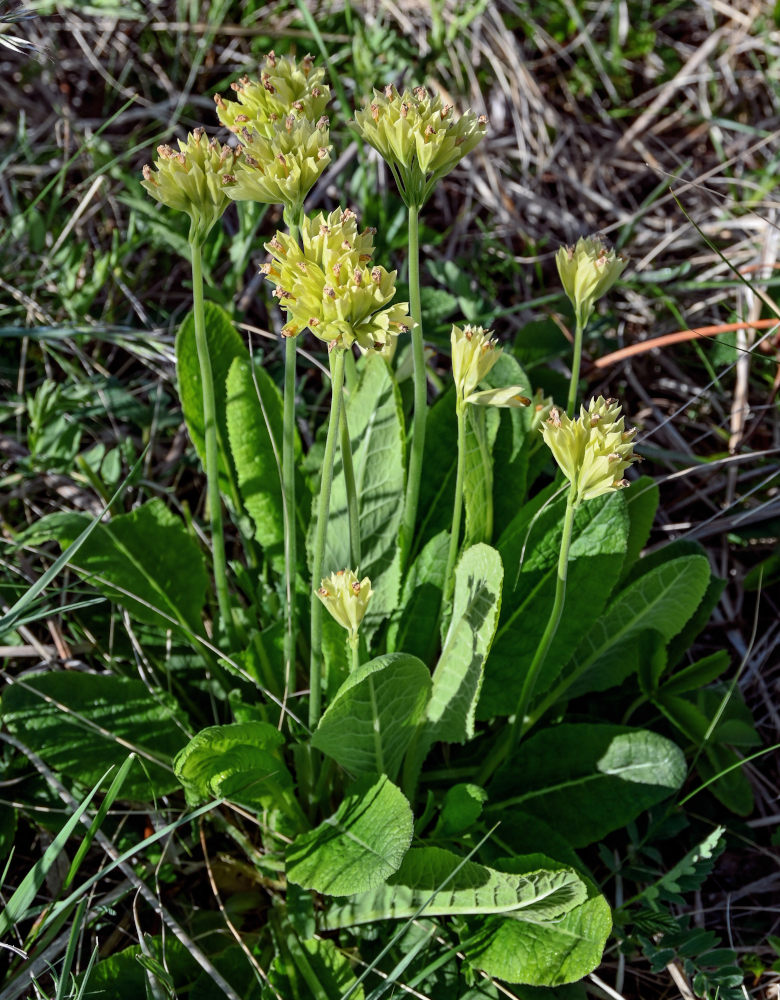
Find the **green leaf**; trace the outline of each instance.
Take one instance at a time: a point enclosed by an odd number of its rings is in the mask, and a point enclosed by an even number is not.
[[[436,847],[411,848],[398,870],[380,889],[328,909],[324,919],[324,928],[331,929],[358,925],[384,919],[407,919],[416,916],[421,909],[426,917],[456,915],[510,913],[518,919],[543,920],[556,919],[586,899],[586,887],[578,875],[570,869],[529,871],[517,874],[499,871],[481,864],[460,858],[452,852]]]
[[[653,629],[662,635],[667,641],[681,629],[695,611],[704,594],[710,579],[709,562],[705,556],[691,555],[663,563],[630,584],[611,601],[607,610],[588,633],[566,670],[563,683],[556,689],[556,695],[571,697],[585,692],[602,691],[622,683],[630,671],[633,661],[622,656],[622,645],[626,639],[642,630]]]
[[[698,760],[698,771],[704,781],[721,775],[707,787],[726,807],[739,816],[747,816],[754,810],[755,802],[752,786],[741,767],[735,767],[741,760],[734,751],[721,744],[708,744],[705,748],[703,757]]]
[[[305,997],[312,1000],[342,1000],[347,991],[355,987],[350,994],[350,1000],[364,1000],[365,995],[362,986],[357,986],[350,957],[337,948],[333,941],[326,939],[299,940],[294,934],[287,934],[285,941],[285,951],[290,955],[289,960],[284,960],[281,955],[276,956],[270,967],[268,979],[269,984],[268,997]]]
[[[661,690],[664,695],[677,695],[698,690],[720,677],[729,668],[730,658],[727,650],[720,650],[715,653],[696,661],[685,668],[676,672],[662,683]]]
[[[439,641],[436,629],[430,626],[438,617],[444,587],[449,545],[449,534],[441,531],[427,543],[413,563],[406,576],[398,609],[393,615],[387,633],[387,645],[389,651],[402,650],[418,657],[425,663],[430,663],[435,655]]]
[[[403,511],[405,480],[404,466],[405,444],[399,393],[386,361],[373,353],[366,360],[358,388],[345,402],[352,448],[354,472],[358,497],[361,555],[360,575],[371,578],[373,594],[361,628],[361,636],[369,640],[373,630],[397,608],[401,574],[398,537]],[[350,567],[349,533],[346,490],[340,456],[335,464],[323,572],[323,576]],[[310,565],[313,535],[310,531],[309,546]]]
[[[408,802],[401,792],[385,775],[377,781],[363,780],[352,786],[335,813],[313,830],[297,837],[287,849],[286,868],[288,880],[305,888],[330,895],[341,896],[365,892],[383,883],[399,868],[411,842],[413,831],[413,816]]]
[[[218,447],[218,461],[220,484],[223,494],[232,496],[231,483],[235,483],[235,473],[231,463],[228,443],[226,379],[233,360],[239,358],[248,363],[249,354],[228,313],[216,304],[206,301],[204,305],[206,336],[214,383]],[[205,466],[204,428],[202,382],[195,338],[194,313],[190,311],[180,326],[176,339],[176,359],[179,394],[187,428],[201,462]]]
[[[593,884],[586,881],[587,898],[556,920],[498,918],[488,921],[464,947],[466,957],[470,964],[490,975],[509,982],[544,987],[552,987],[577,981],[595,969],[600,963],[612,923],[609,905]],[[524,859],[518,858],[517,863],[522,864]]]
[[[385,774],[394,781],[415,728],[423,718],[431,687],[431,678],[427,667],[418,658],[402,653],[390,653],[379,657],[361,666],[348,677],[324,714],[312,739],[312,745],[330,756],[354,776]]]
[[[174,761],[174,772],[186,790],[188,800],[193,804],[204,799],[225,797],[254,810],[281,808],[295,819],[300,819],[300,810],[292,805],[293,781],[280,752],[285,738],[269,723],[255,721],[210,727],[199,732],[177,755]]]
[[[670,665],[674,666],[687,659],[689,653],[697,637],[706,627],[712,617],[712,613],[718,604],[726,584],[726,579],[714,576],[710,580],[701,601],[693,615],[678,634],[674,636],[668,647],[668,656]],[[700,550],[703,556],[705,551]]]
[[[479,786],[467,783],[460,783],[450,787],[445,794],[440,817],[435,830],[434,837],[453,837],[466,832],[475,824],[482,812],[484,803],[487,799],[487,792]]]
[[[493,468],[492,449],[498,430],[500,419],[498,411],[492,407],[466,406],[466,418],[463,496],[465,512],[465,528],[464,547],[479,542],[491,542],[493,533]]]
[[[529,434],[533,411],[532,406],[525,408],[508,407],[499,409],[500,422],[493,448],[493,497],[494,531],[496,535],[505,529],[517,512],[518,506],[525,500],[528,471],[529,453],[532,440]],[[531,381],[513,356],[504,351],[484,380],[484,384],[492,388],[510,385],[520,385],[528,396],[532,396]],[[542,436],[536,431],[540,441]]]
[[[565,498],[561,496],[540,512],[535,522],[536,500],[529,505],[532,514],[522,510],[497,543],[507,574],[501,618],[488,665],[478,711],[481,719],[511,714],[517,703],[524,679],[548,622],[554,601]],[[622,493],[614,493],[581,505],[575,515],[570,553],[566,598],[562,618],[537,682],[537,691],[545,691],[552,687],[586,629],[606,604],[611,590],[621,571],[628,537],[628,520]]]
[[[87,785],[95,784],[110,765],[122,766],[129,751],[134,751],[140,759],[126,779],[122,797],[146,802],[154,794],[165,794],[178,788],[169,762],[181,744],[186,722],[172,696],[158,689],[153,693],[139,680],[70,670],[42,673],[16,682],[5,690],[2,700],[2,718],[8,729],[44,760],[51,768]]]
[[[181,520],[167,508],[160,499],[156,498],[129,513],[117,516],[105,523],[100,523],[82,543],[74,562],[74,568],[93,583],[109,599],[125,607],[132,616],[143,622],[170,627],[178,623],[194,634],[202,633],[201,615],[208,583],[204,557],[197,543],[186,530]],[[90,523],[90,517],[74,514],[52,523],[51,533],[65,549]]]
[[[644,476],[633,482],[624,494],[630,524],[627,549],[624,565],[624,575],[629,572],[639,558],[641,551],[647,543],[659,503],[659,488],[651,477]]]
[[[248,358],[236,358],[230,366],[226,383],[226,417],[231,451],[243,503],[255,526],[255,537],[262,546],[275,571],[281,573],[284,569],[284,518],[281,467],[283,408],[281,394],[266,372],[260,367],[254,367]],[[296,505],[300,511],[308,506],[308,497],[302,504],[300,494],[296,492]]]
[[[490,787],[491,801],[485,813],[502,812],[514,805],[540,818],[554,829],[560,831],[575,848],[603,838],[610,831],[624,826],[646,809],[668,797],[682,785],[686,775],[685,757],[677,746],[667,739],[649,731],[602,724],[561,724],[537,733],[521,744],[518,750],[496,775]]]
[[[429,741],[462,742],[473,737],[475,712],[482,684],[484,665],[494,636],[500,610],[503,575],[501,558],[496,550],[487,545],[479,544],[465,550],[456,568],[452,617],[441,655],[433,675],[432,693],[426,713],[426,736]]]
[[[457,425],[455,413],[455,388],[451,385],[434,402],[428,413],[423,461],[424,474],[421,480],[418,507],[418,525],[415,536],[420,545],[426,544],[437,534],[450,531],[452,520],[457,457]]]

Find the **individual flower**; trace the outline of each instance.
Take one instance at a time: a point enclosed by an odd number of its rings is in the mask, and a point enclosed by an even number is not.
[[[316,594],[336,621],[349,632],[349,638],[352,643],[356,642],[360,625],[365,615],[368,603],[373,593],[368,576],[359,581],[355,571],[347,569],[336,572],[322,580]]]
[[[617,280],[627,264],[627,259],[615,253],[599,235],[588,237],[580,237],[574,247],[561,247],[556,254],[556,262],[563,287],[574,308],[578,323],[583,326],[587,323],[597,300],[605,294]]]
[[[187,213],[191,219],[190,237],[202,242],[228,205],[227,187],[234,182],[233,171],[236,157],[229,147],[221,145],[214,137],[210,141],[201,127],[189,134],[186,141],[178,140],[178,152],[168,145],[158,146],[158,158],[154,163],[155,171],[148,165],[144,165],[142,185],[155,199],[172,208]]]
[[[292,57],[278,58],[272,50],[265,59],[258,80],[251,80],[247,75],[231,85],[238,100],[226,102],[220,95],[215,95],[217,114],[221,123],[235,133],[240,133],[244,127],[270,137],[273,133],[273,127],[291,114],[314,121],[320,119],[330,98],[330,88],[324,83],[325,71],[321,68],[314,69],[312,56],[307,55],[299,63]]]
[[[459,408],[468,404],[516,407],[529,405],[531,400],[520,394],[523,390],[518,386],[512,386],[476,391],[476,387],[482,382],[498,360],[502,352],[490,331],[478,326],[466,326],[461,328],[453,324],[451,333],[452,365],[457,397],[457,404]]]
[[[282,331],[282,336],[295,336],[307,327],[319,338],[337,347],[349,347],[356,342],[363,351],[385,349],[399,333],[408,332],[412,323],[407,303],[389,304],[395,295],[395,271],[389,273],[383,267],[371,264],[373,253],[373,229],[358,232],[355,214],[349,210],[337,209],[328,216],[320,214],[315,218],[304,218],[300,231],[301,245],[288,234],[278,232],[266,247],[272,257],[262,270],[275,286],[274,293],[287,314],[287,321]]]
[[[636,458],[632,442],[637,430],[626,431],[620,405],[613,399],[592,399],[587,410],[582,406],[579,418],[572,419],[554,407],[542,428],[543,436],[565,476],[576,489],[576,503],[597,497],[605,493],[624,488],[628,483],[622,477],[623,473]]]
[[[401,194],[407,205],[422,206],[438,181],[452,170],[456,164],[480,142],[486,132],[487,120],[484,115],[477,116],[471,110],[456,118],[452,106],[443,103],[439,95],[431,96],[424,86],[399,94],[394,87],[388,86],[383,92],[375,90],[367,106],[354,114],[357,128],[365,140],[377,150],[393,171]]]
[[[316,123],[307,118],[298,119],[290,115],[275,125],[270,135],[262,134],[244,127],[238,133],[242,143],[237,150],[238,156],[233,184],[226,191],[232,200],[250,200],[270,204],[281,204],[295,211],[302,204],[305,197],[330,161],[330,150],[328,120],[324,116]]]
[[[542,388],[539,388],[534,394],[531,404],[532,405],[530,430],[533,431],[541,427],[549,417],[553,406],[553,400],[551,396],[544,396]]]

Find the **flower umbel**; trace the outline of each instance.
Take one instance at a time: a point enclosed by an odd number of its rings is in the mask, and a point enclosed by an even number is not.
[[[369,601],[373,593],[370,580],[367,576],[360,581],[354,571],[347,569],[336,572],[322,580],[317,595],[333,617],[349,632],[350,642],[355,641]]]
[[[168,145],[160,145],[157,150],[159,159],[154,162],[155,171],[148,165],[144,166],[142,185],[152,197],[171,208],[188,213],[191,221],[190,238],[203,242],[216,221],[220,218],[228,204],[227,187],[234,183],[233,170],[236,157],[229,147],[221,145],[215,138],[209,140],[201,127],[189,134],[186,141],[178,140],[178,152]]]
[[[468,404],[516,407],[529,405],[531,400],[521,394],[521,386],[512,386],[476,391],[476,387],[488,374],[500,357],[502,350],[491,335],[491,331],[477,326],[466,326],[461,328],[453,324],[451,334],[452,364],[457,396],[457,404],[459,408]]]
[[[371,266],[373,251],[373,231],[368,228],[359,233],[354,212],[337,209],[327,217],[321,214],[314,219],[304,218],[300,231],[302,246],[287,234],[278,232],[266,246],[272,258],[262,269],[275,288],[274,292],[287,314],[287,321],[282,331],[283,336],[295,336],[307,327],[319,338],[339,347],[348,347],[357,342],[362,351],[383,350],[400,333],[408,332],[411,326],[407,302],[389,305],[395,294],[395,271],[389,272],[380,266]]]
[[[424,86],[401,94],[390,85],[382,92],[376,90],[365,108],[355,113],[356,125],[364,139],[377,150],[393,171],[405,204],[420,207],[425,203],[435,184],[480,142],[486,131],[488,120],[469,111],[456,118],[452,106],[443,103],[439,95],[431,96]]]
[[[599,235],[588,237],[580,237],[574,247],[561,247],[556,254],[556,262],[563,287],[574,308],[578,322],[582,325],[586,324],[593,310],[596,301],[608,291],[617,280],[627,264],[627,259],[615,253]]]
[[[636,458],[632,442],[637,430],[626,431],[620,405],[613,399],[591,399],[588,409],[581,407],[580,416],[573,420],[554,407],[542,429],[544,438],[564,474],[576,490],[576,503],[597,497],[605,493],[621,489],[628,485],[622,474]]]
[[[238,133],[243,145],[239,146],[234,183],[226,191],[232,200],[250,200],[270,204],[282,204],[295,212],[330,161],[330,149],[328,119],[323,117],[317,122],[289,115],[269,129],[270,134],[260,133],[245,126]]]
[[[278,58],[272,50],[265,59],[258,80],[251,80],[247,75],[231,85],[237,97],[237,102],[226,102],[220,95],[215,95],[217,114],[221,123],[237,134],[246,127],[270,138],[273,134],[274,126],[290,115],[315,121],[321,117],[330,98],[330,88],[324,83],[325,71],[321,68],[314,69],[312,56],[307,55],[299,63],[292,57]]]

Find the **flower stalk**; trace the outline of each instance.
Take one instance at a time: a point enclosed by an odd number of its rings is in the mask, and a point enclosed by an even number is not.
[[[210,520],[213,568],[217,601],[222,624],[230,639],[235,626],[229,594],[221,499],[218,475],[218,458],[215,396],[211,360],[206,336],[202,268],[202,246],[197,237],[191,237],[189,241],[191,256],[193,295],[193,312],[196,344],[201,378],[204,430],[205,467],[207,482],[207,495]]]
[[[329,513],[336,439],[339,430],[344,372],[344,348],[334,346],[329,355],[331,374],[331,400],[329,421],[324,454],[313,551],[312,577],[314,581],[321,579],[324,556],[327,524]],[[309,726],[312,730],[316,728],[321,714],[322,622],[322,602],[317,592],[313,587],[311,601],[311,637]]]
[[[401,558],[403,563],[411,550],[418,505],[423,462],[427,414],[427,381],[424,350],[420,285],[419,252],[419,206],[413,205],[408,208],[409,278],[410,310],[413,322],[411,331],[413,362],[414,403],[411,446],[403,517],[401,531]]]

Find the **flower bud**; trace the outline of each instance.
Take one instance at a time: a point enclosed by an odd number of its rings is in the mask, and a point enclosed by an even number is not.
[[[601,237],[597,235],[579,239],[574,247],[561,247],[556,254],[556,262],[563,287],[573,306],[578,323],[585,326],[592,312],[596,301],[606,293],[617,280],[627,264],[627,259],[616,254],[614,250],[609,248]]]
[[[215,223],[222,215],[229,202],[227,191],[234,180],[235,155],[227,146],[223,146],[215,139],[208,140],[203,129],[199,128],[188,135],[186,142],[178,140],[179,152],[166,145],[158,146],[158,158],[154,163],[155,171],[148,165],[144,167],[142,185],[155,199],[176,210],[186,212],[191,219],[190,238],[202,243]]]
[[[531,400],[521,394],[522,390],[519,386],[512,386],[476,391],[476,387],[488,374],[500,357],[502,350],[491,336],[491,331],[478,327],[467,326],[460,328],[453,324],[451,333],[452,365],[457,397],[457,407],[461,408],[467,404],[517,407],[529,405]]]
[[[565,476],[576,489],[576,504],[624,487],[627,483],[621,476],[635,459],[632,442],[636,430],[626,431],[620,405],[615,400],[599,397],[590,401],[588,409],[581,407],[580,416],[573,420],[554,407],[542,428],[543,436]]]
[[[360,625],[366,612],[368,603],[373,593],[368,576],[359,581],[356,573],[349,569],[337,572],[322,580],[317,595],[336,621],[349,632],[350,642],[356,641]]]

